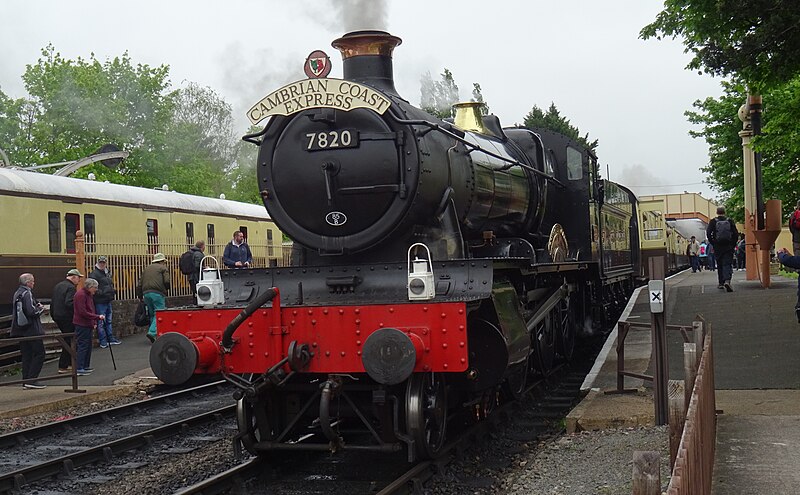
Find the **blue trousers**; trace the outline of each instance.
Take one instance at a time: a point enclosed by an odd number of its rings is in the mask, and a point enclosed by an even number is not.
[[[151,319],[147,334],[155,338],[157,334],[156,323],[156,310],[162,309],[166,309],[166,301],[164,296],[155,292],[149,292],[144,294],[143,299],[148,309]]]
[[[76,365],[79,370],[84,370],[90,367],[90,363],[92,348],[92,328],[75,325],[76,341],[76,350],[77,354]]]
[[[699,264],[699,260],[698,256],[690,256],[690,262],[693,272],[697,272],[700,268]]]
[[[112,325],[112,304],[110,303],[95,303],[95,307],[97,314],[105,316],[105,320],[99,320],[97,326],[98,340],[101,346],[116,340],[113,334]]]

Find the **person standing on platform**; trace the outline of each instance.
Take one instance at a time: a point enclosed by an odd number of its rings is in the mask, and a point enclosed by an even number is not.
[[[699,266],[701,271],[708,268],[708,244],[706,240],[700,243],[700,247],[698,255],[699,259]]]
[[[104,319],[99,321],[97,327],[98,341],[101,348],[106,348],[110,345],[118,345],[122,343],[114,336],[112,326],[112,302],[115,297],[116,293],[111,276],[110,271],[107,267],[107,256],[99,256],[94,269],[89,275],[89,277],[98,281],[98,288],[94,296],[95,307],[98,314],[104,315]]]
[[[188,277],[192,292],[192,293],[196,295],[197,289],[197,284],[200,279],[200,275],[201,263],[204,257],[205,243],[203,240],[198,240],[190,250],[192,253],[192,261],[194,270]]]
[[[137,284],[137,293],[144,301],[147,306],[150,317],[150,324],[146,335],[152,344],[155,340],[157,335],[156,330],[156,311],[162,309],[166,309],[166,298],[168,290],[171,288],[171,281],[169,272],[166,266],[166,259],[164,253],[156,253],[153,258],[152,263],[145,268]]]
[[[707,230],[707,236],[714,248],[718,262],[718,288],[725,289],[728,293],[733,291],[731,286],[732,274],[733,251],[739,235],[734,221],[726,217],[724,207],[718,207],[716,211],[718,216],[710,221]]]
[[[92,278],[87,278],[84,282],[83,287],[75,293],[74,300],[74,312],[73,321],[75,328],[77,346],[77,356],[76,361],[78,377],[87,375],[93,371],[90,365],[92,346],[92,336],[93,330],[97,327],[97,323],[106,317],[103,315],[97,314],[93,298],[98,289],[98,281]]]
[[[74,333],[75,329],[73,322],[74,312],[74,298],[76,291],[76,287],[83,276],[78,269],[72,269],[67,272],[66,278],[58,283],[53,290],[50,312],[52,318],[62,333]],[[68,347],[71,346],[72,337],[65,337],[65,343],[67,347],[63,348],[59,358],[58,367],[58,373],[69,373],[72,369],[71,365],[72,361]]]
[[[783,248],[777,252],[778,261],[789,268],[800,269],[800,256],[792,256],[787,249]],[[795,307],[795,313],[799,324],[800,322],[800,276],[798,279],[797,301]]]
[[[687,251],[689,258],[693,273],[695,273],[700,269],[699,264],[699,259],[700,245],[697,241],[695,236],[691,236],[689,243],[687,247]]]
[[[713,246],[710,244],[708,244],[706,249],[708,269],[712,271],[716,271],[716,265],[715,252]]]
[[[19,278],[19,284],[12,301],[12,323],[10,337],[27,337],[44,335],[40,317],[45,308],[34,298],[32,291],[35,284],[35,277],[29,273],[24,273]],[[22,380],[37,379],[40,373],[45,359],[45,349],[42,339],[19,342],[22,365]],[[23,389],[42,389],[47,386],[37,381],[23,383]]]
[[[233,238],[226,246],[223,255],[223,262],[226,267],[231,268],[245,268],[252,265],[252,254],[250,249],[244,238],[244,234],[238,230],[233,233]]]
[[[795,211],[790,215],[788,223],[790,232],[792,236],[792,240],[793,252],[794,256],[800,256],[800,201],[798,201],[796,207]]]
[[[739,235],[739,239],[735,248],[736,266],[737,270],[744,270],[746,265],[746,251],[745,234],[741,233]]]

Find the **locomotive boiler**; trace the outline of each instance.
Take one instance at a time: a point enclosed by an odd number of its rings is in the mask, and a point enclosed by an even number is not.
[[[349,33],[333,42],[343,57],[343,79],[324,78],[331,63],[322,52],[314,52],[305,63],[308,79],[289,84],[267,95],[247,112],[254,125],[269,117],[262,131],[243,138],[258,146],[257,178],[264,205],[279,228],[294,241],[291,267],[223,271],[224,301],[203,300],[207,293],[198,289],[198,306],[158,312],[158,334],[150,359],[154,372],[166,383],[181,383],[193,374],[220,373],[238,387],[239,440],[252,454],[284,449],[408,451],[409,459],[435,456],[443,446],[449,418],[456,409],[473,408],[477,417],[485,416],[499,399],[519,397],[532,374],[548,375],[557,361],[570,360],[577,331],[584,325],[601,324],[616,314],[632,289],[638,261],[638,232],[635,197],[627,189],[599,178],[595,154],[567,137],[544,129],[503,128],[495,115],[483,116],[477,103],[457,104],[453,121],[442,121],[405,101],[394,88],[391,54],[401,39],[377,30]]]

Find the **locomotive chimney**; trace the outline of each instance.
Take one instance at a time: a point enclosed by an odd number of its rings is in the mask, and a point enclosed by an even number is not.
[[[369,30],[371,31],[357,31],[346,34],[340,38],[333,41],[332,46],[341,52],[343,59],[343,75],[344,79],[366,84],[382,91],[397,95],[394,85],[393,74],[392,53],[394,48],[402,42],[400,38],[393,36],[386,32]]]

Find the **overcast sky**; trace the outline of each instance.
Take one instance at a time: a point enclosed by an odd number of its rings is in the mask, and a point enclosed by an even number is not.
[[[394,66],[397,91],[411,102],[419,105],[421,75],[429,70],[436,81],[445,66],[452,71],[464,101],[471,97],[472,82],[480,82],[486,102],[505,126],[520,123],[535,104],[545,110],[552,102],[582,133],[599,140],[598,155],[605,174],[607,164],[611,179],[631,186],[639,195],[689,191],[715,197],[698,168],[708,163],[706,143],[688,136],[691,127],[683,114],[695,100],[721,94],[719,80],[684,69],[690,58],[679,41],[640,41],[637,32],[660,12],[663,2],[653,0],[475,1],[394,0],[198,1],[141,0],[133,2],[32,0],[3,0],[0,34],[0,90],[13,97],[26,96],[21,77],[27,64],[34,64],[49,42],[67,59],[95,55],[102,61],[128,51],[134,63],[169,65],[173,88],[190,81],[213,88],[232,105],[240,132],[246,130],[245,110],[282,84],[306,77],[301,72],[305,57],[316,48],[326,51],[334,62],[331,77],[341,77],[341,60],[330,41],[353,29],[382,28],[404,40],[395,51]]]

